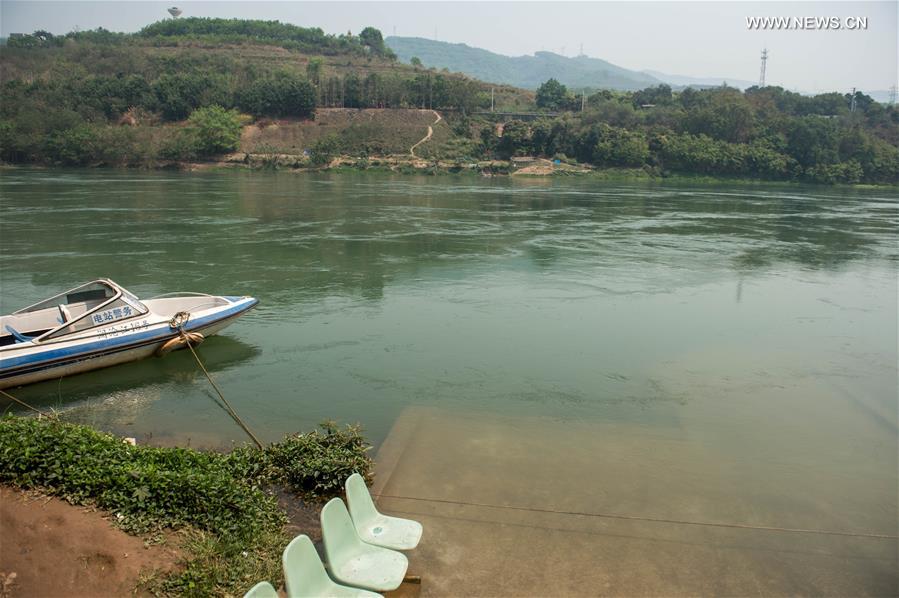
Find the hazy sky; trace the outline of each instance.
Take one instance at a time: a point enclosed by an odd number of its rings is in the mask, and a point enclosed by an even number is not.
[[[379,28],[385,35],[416,36],[468,44],[511,56],[549,50],[571,56],[582,52],[631,69],[660,71],[673,74],[758,81],[760,50],[767,45],[769,52],[767,83],[809,91],[861,89],[889,89],[899,79],[897,35],[899,16],[896,2],[686,2],[320,2],[192,1],[170,0],[166,2],[0,0],[0,34],[46,29],[54,33],[101,27],[116,31],[136,31],[148,23],[168,17],[165,9],[174,4],[184,10],[184,16],[259,18],[321,28],[329,33],[358,32],[367,25]],[[867,30],[749,30],[745,17],[867,17]]]

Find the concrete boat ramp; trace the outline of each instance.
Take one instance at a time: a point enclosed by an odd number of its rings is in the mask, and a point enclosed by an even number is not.
[[[488,413],[456,413],[428,407],[407,407],[377,455],[377,477],[372,491],[382,511],[422,521],[425,531],[421,545],[410,553],[410,573],[423,576],[420,588],[405,584],[397,595],[448,596],[582,596],[785,595],[897,595],[897,540],[888,538],[840,536],[695,524],[699,522],[814,529],[854,529],[871,522],[824,491],[834,481],[814,472],[758,467],[727,454],[712,454],[700,440],[666,428],[607,422],[565,421],[544,417],[510,417]]]

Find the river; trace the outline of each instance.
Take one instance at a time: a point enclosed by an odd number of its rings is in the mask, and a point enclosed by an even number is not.
[[[534,179],[238,172],[202,173],[14,169],[0,176],[0,281],[4,314],[95,277],[109,277],[141,296],[182,290],[258,297],[260,306],[199,347],[200,354],[233,406],[264,441],[312,428],[324,419],[361,423],[376,448],[383,442],[401,411],[411,406],[470,413],[550,418],[561,425],[584,421],[687,435],[711,455],[749,455],[763,476],[786,480],[796,471],[815,471],[838,488],[852,481],[855,507],[872,511],[857,523],[882,532],[897,512],[897,284],[899,204],[892,191],[772,185],[602,182],[585,178]],[[67,418],[151,443],[222,447],[247,440],[221,407],[187,351],[14,390],[22,400],[64,412]]]

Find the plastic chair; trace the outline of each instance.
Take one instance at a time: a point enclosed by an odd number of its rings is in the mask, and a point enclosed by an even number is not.
[[[336,581],[349,585],[377,591],[389,591],[398,588],[403,581],[408,565],[408,559],[402,553],[365,543],[358,535],[345,505],[340,498],[334,498],[325,505],[321,512],[321,525],[325,551],[331,575]]]
[[[253,586],[244,596],[244,598],[278,598],[278,594],[274,587],[268,581],[262,581]]]
[[[354,473],[344,482],[349,510],[356,530],[360,538],[367,543],[396,550],[409,550],[415,548],[418,544],[422,535],[423,529],[422,525],[416,521],[382,515],[376,508],[363,478],[358,473]]]
[[[305,535],[299,535],[290,542],[283,552],[282,559],[286,590],[288,598],[312,597],[359,598],[376,598],[382,595],[362,589],[349,587],[337,584],[330,579],[310,538]]]

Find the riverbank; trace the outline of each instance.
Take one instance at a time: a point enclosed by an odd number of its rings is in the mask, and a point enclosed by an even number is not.
[[[538,168],[531,168],[510,160],[495,160],[464,163],[445,161],[429,161],[398,156],[359,158],[348,156],[335,157],[328,165],[316,167],[293,155],[233,154],[226,159],[213,161],[169,162],[151,168],[96,165],[90,169],[99,171],[156,172],[174,171],[187,173],[244,172],[280,172],[300,175],[323,173],[449,176],[459,176],[475,178],[513,178],[539,180],[574,177],[589,180],[615,182],[643,182],[704,185],[741,184],[754,186],[870,190],[899,188],[899,180],[895,184],[877,183],[822,183],[812,184],[800,181],[758,179],[732,176],[663,172],[651,169],[618,167],[598,168],[583,164],[553,164],[547,159],[534,159],[541,164]],[[0,171],[39,170],[67,172],[70,167],[0,163]]]
[[[57,419],[7,416],[0,420],[0,486],[2,497],[3,549],[0,553],[0,584],[25,595],[112,595],[138,591],[161,595],[241,595],[258,581],[267,580],[277,587],[282,583],[281,554],[290,539],[301,532],[319,540],[318,502],[340,493],[345,479],[354,471],[370,477],[371,461],[366,454],[368,447],[356,428],[324,424],[321,431],[293,435],[261,450],[242,447],[225,454],[186,449],[136,446],[86,426],[66,423]],[[45,575],[48,565],[54,568],[54,575]]]
[[[112,524],[108,515],[90,507],[77,507],[61,499],[33,491],[25,491],[0,485],[0,528],[3,532],[3,540],[0,544],[0,596],[71,596],[130,595],[146,576],[176,571],[184,554],[178,549],[179,537],[175,534],[161,537],[163,541],[156,543],[126,533]]]

